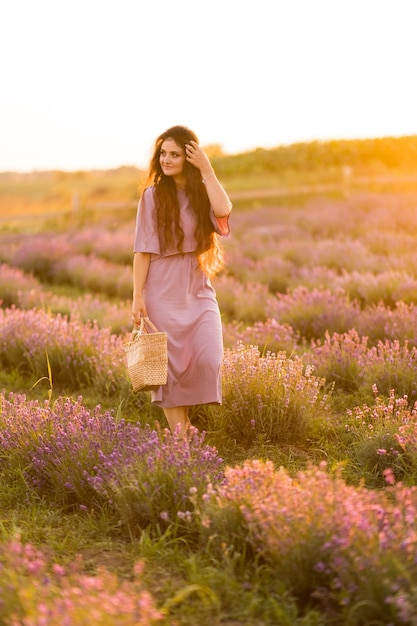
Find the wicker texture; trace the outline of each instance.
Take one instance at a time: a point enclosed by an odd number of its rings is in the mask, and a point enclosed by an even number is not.
[[[133,388],[133,392],[155,390],[161,385],[167,384],[167,368],[168,364],[167,349],[167,333],[159,331],[148,318],[142,318],[139,328],[133,330],[130,342],[125,345],[128,372]],[[149,328],[153,331],[149,333]]]

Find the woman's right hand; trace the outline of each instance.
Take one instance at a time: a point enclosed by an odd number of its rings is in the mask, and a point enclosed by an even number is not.
[[[133,323],[139,325],[141,317],[147,317],[147,312],[145,303],[143,299],[144,298],[138,298],[133,301],[132,310],[132,319]]]

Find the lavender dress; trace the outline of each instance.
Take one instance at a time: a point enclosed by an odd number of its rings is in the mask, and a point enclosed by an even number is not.
[[[144,298],[149,318],[159,330],[168,332],[168,383],[152,392],[152,401],[158,405],[167,408],[211,403],[220,404],[222,399],[221,376],[223,353],[223,344],[221,320],[215,292],[208,277],[199,269],[195,252],[196,244],[194,236],[196,221],[190,208],[188,198],[184,190],[179,190],[180,220],[184,232],[183,255],[174,248],[161,255],[157,226],[153,186],[144,190],[138,209],[134,251],[151,253],[150,265],[144,289]],[[223,236],[229,235],[228,218],[216,218],[211,209],[211,216],[214,231]]]

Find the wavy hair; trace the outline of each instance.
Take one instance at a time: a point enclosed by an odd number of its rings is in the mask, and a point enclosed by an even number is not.
[[[164,174],[160,164],[160,153],[163,142],[168,139],[172,140],[185,151],[185,145],[192,140],[198,143],[198,139],[194,132],[183,126],[174,126],[165,131],[156,139],[153,153],[150,164],[146,185],[154,185],[157,216],[158,230],[161,248],[164,252],[176,243],[181,253],[184,240],[184,234],[180,222],[180,211],[176,184],[173,178]],[[195,237],[197,244],[196,254],[199,266],[208,276],[213,276],[223,268],[224,264],[223,251],[210,218],[210,204],[206,189],[202,183],[200,170],[185,160],[183,170],[185,178],[185,189],[190,201],[190,206],[196,218],[196,226]]]

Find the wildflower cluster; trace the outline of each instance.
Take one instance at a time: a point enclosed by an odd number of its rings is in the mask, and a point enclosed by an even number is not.
[[[86,626],[92,623],[96,626],[112,626],[116,623],[121,626],[152,626],[161,622],[165,615],[156,607],[156,602],[151,593],[145,589],[143,582],[143,565],[140,561],[134,566],[132,579],[122,580],[104,568],[98,570],[95,575],[86,574],[80,559],[65,568],[29,543],[23,543],[18,535],[12,540],[0,547],[1,562],[0,571],[0,623],[10,626],[74,626]]]
[[[319,417],[326,406],[327,399],[323,394],[324,380],[313,375],[313,370],[311,366],[304,367],[301,359],[297,357],[290,359],[283,353],[276,354],[268,352],[263,357],[256,346],[246,346],[239,342],[234,350],[226,350],[224,360],[223,406],[227,416],[224,426],[229,435],[241,444],[251,445],[260,434],[269,442],[285,444],[297,442],[304,439],[312,425],[313,419]]]
[[[316,288],[309,290],[304,287],[297,287],[292,293],[284,294],[278,294],[274,301],[270,301],[266,311],[268,316],[276,319],[283,323],[289,323],[303,337],[308,340],[319,337],[323,337],[326,331],[330,333],[337,332],[343,332],[356,326],[356,322],[361,313],[358,303],[350,302],[345,292],[340,289],[333,290],[329,289],[325,290]]]
[[[262,354],[267,351],[276,353],[281,352],[285,352],[290,355],[296,347],[299,338],[292,328],[289,324],[280,324],[275,319],[271,319],[264,322],[258,321],[251,326],[247,326],[242,323],[236,323],[224,324],[223,329],[223,335],[225,347],[232,348],[239,342],[246,345],[257,345]]]
[[[48,360],[51,368],[54,385],[62,386],[66,390],[77,390],[84,387],[94,388],[101,393],[108,394],[128,383],[127,379],[122,337],[113,336],[108,328],[100,329],[95,322],[84,324],[74,318],[69,321],[66,317],[59,315],[52,315],[42,310],[21,310],[13,308],[4,311],[0,309],[0,365],[6,369],[18,368],[20,372],[34,377],[35,381],[46,375],[46,365]]]
[[[416,346],[410,347],[407,340],[402,344],[397,340],[378,341],[376,345],[369,346],[368,337],[359,335],[357,331],[353,329],[343,334],[334,333],[330,335],[326,331],[324,340],[313,340],[309,351],[304,354],[304,361],[313,365],[316,371],[329,382],[334,380],[337,389],[344,391],[354,391],[361,388],[370,390],[372,385],[376,385],[381,393],[388,395],[393,388],[399,394],[408,395],[410,399],[417,400],[417,384],[415,376],[415,371],[417,364],[417,350]]]
[[[42,403],[36,400],[27,400],[24,395],[11,394],[7,395],[3,392],[0,397],[0,436],[1,460],[0,469],[12,478],[19,475],[18,468],[24,468],[25,482],[40,495],[47,499],[64,505],[71,504],[90,505],[94,498],[95,493],[86,480],[86,474],[93,474],[102,454],[111,453],[116,447],[126,445],[131,441],[136,441],[141,435],[145,440],[146,436],[140,428],[115,420],[110,412],[104,411],[98,406],[92,411],[83,406],[81,397],[77,401],[61,397],[54,402],[46,401]]]
[[[120,224],[116,229],[111,229],[100,227],[96,225],[92,228],[88,227],[71,233],[71,241],[75,251],[80,254],[89,255],[93,254],[99,257],[116,264],[125,265],[131,265],[132,260],[133,238],[133,230],[131,224],[125,225]]]
[[[154,523],[162,527],[172,524],[187,530],[191,528],[195,519],[193,514],[196,502],[200,501],[206,489],[208,481],[221,482],[223,477],[222,462],[215,448],[204,444],[204,433],[200,433],[192,427],[187,442],[176,432],[172,434],[169,430],[148,432],[146,439],[142,438],[133,445],[119,446],[109,454],[101,453],[98,465],[92,475],[88,476],[88,483],[115,508],[120,518],[129,528],[131,532]]]
[[[30,241],[23,239],[19,242],[9,260],[9,264],[27,272],[31,272],[40,280],[48,283],[76,285],[84,289],[104,293],[108,296],[116,296],[126,298],[131,297],[131,253],[133,242],[131,233],[116,234],[103,231],[102,244],[100,244],[100,234],[95,230],[94,239],[90,230],[90,244],[86,245],[86,233],[77,246],[77,239],[74,234],[60,235],[53,233],[44,233],[31,237]],[[118,247],[114,247],[113,254],[110,253],[112,242],[115,246],[123,243],[122,256],[117,253]],[[84,254],[78,251],[80,247],[90,251]]]
[[[248,323],[252,323],[266,320],[266,308],[269,300],[274,299],[268,291],[267,286],[257,283],[250,283],[244,284],[232,277],[224,275],[213,280],[213,284],[216,290],[217,296],[222,313],[223,318],[229,322],[236,320]]]
[[[132,528],[191,518],[195,499],[201,497],[209,480],[217,482],[222,479],[222,461],[215,448],[204,443],[205,435],[193,429],[190,439],[186,440],[168,431],[160,431],[115,419],[109,411],[103,411],[98,405],[92,412],[83,405],[80,397],[76,402],[65,397],[53,402],[26,401],[26,396],[1,393],[0,398],[0,471],[12,480],[19,479],[23,468],[25,483],[42,497],[60,505],[90,507],[99,499],[112,505],[121,518]]]
[[[131,309],[131,300],[113,303],[101,296],[88,293],[76,298],[63,295],[57,295],[46,289],[42,285],[35,277],[18,269],[3,263],[0,267],[0,304],[4,308],[16,307],[22,309],[42,309],[53,314],[59,314],[86,322],[96,322],[101,328],[106,327],[110,328],[111,332],[117,334],[124,334],[131,329],[130,315]]]
[[[226,468],[224,484],[211,487],[205,499],[204,520],[207,536],[219,545],[223,542],[230,546],[246,543],[261,559],[272,567],[275,577],[284,582],[302,602],[314,598],[329,609],[337,607],[346,618],[354,610],[359,612],[354,623],[369,623],[380,620],[384,623],[410,624],[413,616],[414,589],[413,585],[417,572],[414,555],[417,548],[415,521],[417,517],[417,490],[398,484],[387,488],[385,492],[351,487],[339,477],[330,476],[325,466],[310,469],[292,478],[284,469],[275,470],[271,462],[247,461],[242,467]],[[234,519],[233,527],[227,522]]]
[[[385,473],[388,469],[397,480],[403,479],[406,471],[410,477],[415,469],[415,451],[417,450],[416,405],[411,407],[407,396],[398,397],[392,389],[388,398],[378,395],[377,385],[373,385],[375,399],[372,405],[365,404],[347,410],[346,415],[345,428],[347,439],[347,449],[351,456],[352,462],[361,468],[361,474],[368,473],[367,477],[369,484],[383,486]]]
[[[28,292],[31,293],[36,293],[41,287],[39,281],[30,274],[25,274],[22,270],[15,268],[4,263],[0,265],[0,305],[5,308],[19,303],[21,295]]]

